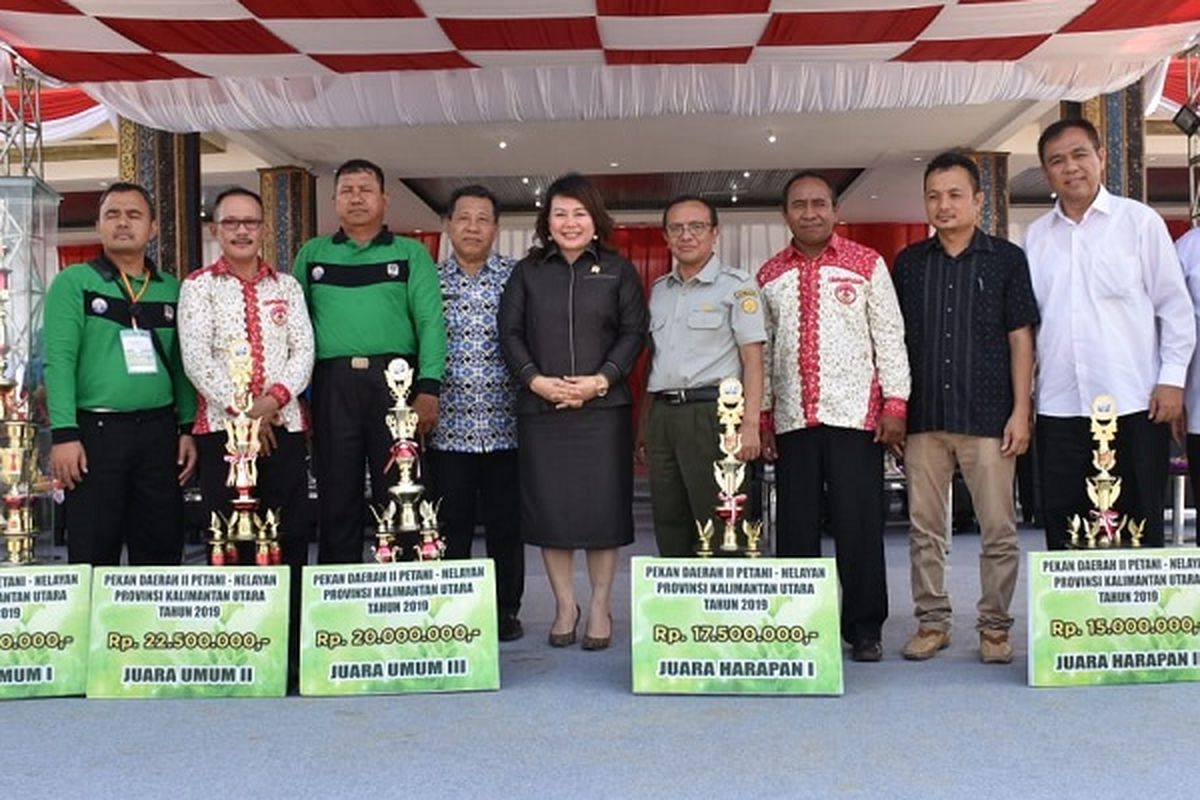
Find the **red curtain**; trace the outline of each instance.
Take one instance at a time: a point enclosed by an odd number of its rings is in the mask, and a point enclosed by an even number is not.
[[[838,234],[875,250],[883,256],[890,268],[893,264],[896,255],[907,246],[928,238],[929,226],[925,223],[840,223],[837,227]]]
[[[400,235],[418,240],[426,247],[434,261],[437,262],[439,258],[440,241],[441,233],[438,231],[429,232],[423,231],[421,232],[411,232],[401,233]]]
[[[77,263],[86,262],[100,255],[102,251],[101,243],[92,243],[80,245],[65,245],[57,247],[59,259],[59,270]]]
[[[1191,221],[1185,217],[1181,219],[1164,219],[1172,240],[1177,240],[1189,231],[1192,227]]]

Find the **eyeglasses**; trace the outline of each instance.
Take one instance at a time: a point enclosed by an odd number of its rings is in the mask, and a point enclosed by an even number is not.
[[[670,223],[664,227],[669,237],[674,238],[681,238],[685,232],[698,237],[710,230],[714,226],[708,222],[693,221],[686,223]]]
[[[244,226],[248,232],[256,232],[261,226],[264,220],[260,219],[250,219],[226,218],[219,221],[219,225],[223,231],[230,232],[235,232],[239,226]]]

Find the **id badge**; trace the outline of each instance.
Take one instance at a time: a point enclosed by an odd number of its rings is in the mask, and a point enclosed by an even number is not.
[[[150,331],[138,329],[125,329],[120,332],[121,342],[127,371],[129,375],[142,374],[155,374],[158,370],[157,358]]]

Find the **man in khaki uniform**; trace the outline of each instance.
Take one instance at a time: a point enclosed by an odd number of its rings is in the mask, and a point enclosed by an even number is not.
[[[757,287],[750,272],[723,264],[713,251],[719,233],[716,207],[700,197],[684,196],[669,203],[663,218],[665,238],[675,260],[674,269],[653,283],[650,300],[652,356],[639,431],[638,457],[648,462],[654,527],[660,554],[665,557],[691,556],[697,541],[695,520],[715,519],[717,492],[712,463],[721,457],[716,406],[718,383],[733,376],[743,381],[745,401],[740,458],[747,462],[759,456],[759,421],[763,381],[763,346],[766,336]]]

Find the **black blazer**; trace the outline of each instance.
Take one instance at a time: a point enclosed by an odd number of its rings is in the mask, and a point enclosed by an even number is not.
[[[502,296],[499,313],[499,332],[503,353],[509,368],[522,384],[517,413],[535,413],[554,410],[554,406],[533,393],[528,386],[536,375],[554,376],[604,374],[610,385],[607,395],[590,401],[588,407],[613,407],[632,404],[632,393],[627,379],[645,343],[648,329],[648,312],[640,277],[635,267],[623,257],[607,248],[590,247],[570,266],[556,250],[524,257],[515,267]]]

